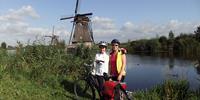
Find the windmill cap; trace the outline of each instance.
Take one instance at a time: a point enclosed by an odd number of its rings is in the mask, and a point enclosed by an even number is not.
[[[113,39],[111,42],[111,44],[115,43],[120,44],[119,40],[117,39]]]

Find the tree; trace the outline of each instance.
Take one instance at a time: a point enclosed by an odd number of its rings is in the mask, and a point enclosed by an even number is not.
[[[1,43],[1,48],[6,49],[7,48],[7,44],[4,42]]]
[[[170,30],[169,35],[169,39],[174,39],[174,34],[172,30]]]
[[[159,41],[161,45],[161,50],[166,51],[167,51],[167,37],[163,36],[162,35],[159,39]]]
[[[196,39],[196,40],[200,42],[200,26],[198,26],[196,31],[194,31]]]
[[[174,41],[174,32],[173,34],[172,29],[169,33],[169,37],[168,44],[169,51],[173,51]]]
[[[158,39],[150,39],[150,41],[149,39],[147,43],[146,41],[146,44],[148,51],[152,52],[150,53],[155,53],[159,51],[161,47],[161,46]]]

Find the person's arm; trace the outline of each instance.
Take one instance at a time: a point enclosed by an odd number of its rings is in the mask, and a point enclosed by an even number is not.
[[[111,66],[110,59],[110,55],[109,58],[109,63],[108,61],[109,66],[108,64],[109,70],[108,68],[109,72],[109,75],[111,75]]]
[[[128,51],[124,48],[121,48],[122,54],[126,54],[127,52]]]
[[[108,66],[107,64],[108,69],[108,73],[106,74],[110,75],[110,68],[109,64],[110,66],[109,61],[110,63],[109,59],[109,55],[107,58],[108,63],[107,61]]]
[[[125,72],[126,62],[126,55],[124,53],[122,56],[122,65],[121,70],[118,77],[118,80],[122,80],[121,79]]]
[[[110,75],[108,76],[112,76],[111,70],[111,66],[110,57],[109,55],[109,70],[108,68],[109,72],[108,74]],[[112,81],[111,77],[110,79],[109,77],[109,81]]]

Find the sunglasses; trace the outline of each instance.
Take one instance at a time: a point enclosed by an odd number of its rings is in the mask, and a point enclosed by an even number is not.
[[[117,44],[113,44],[112,46],[119,46]]]
[[[99,46],[99,48],[107,48],[104,46]]]

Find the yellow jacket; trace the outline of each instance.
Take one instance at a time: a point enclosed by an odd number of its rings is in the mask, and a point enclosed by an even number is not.
[[[122,51],[120,49],[117,54],[116,64],[117,68],[117,72],[120,73],[122,69],[122,62],[123,64],[122,59]],[[125,68],[123,73],[124,77],[126,75]]]

